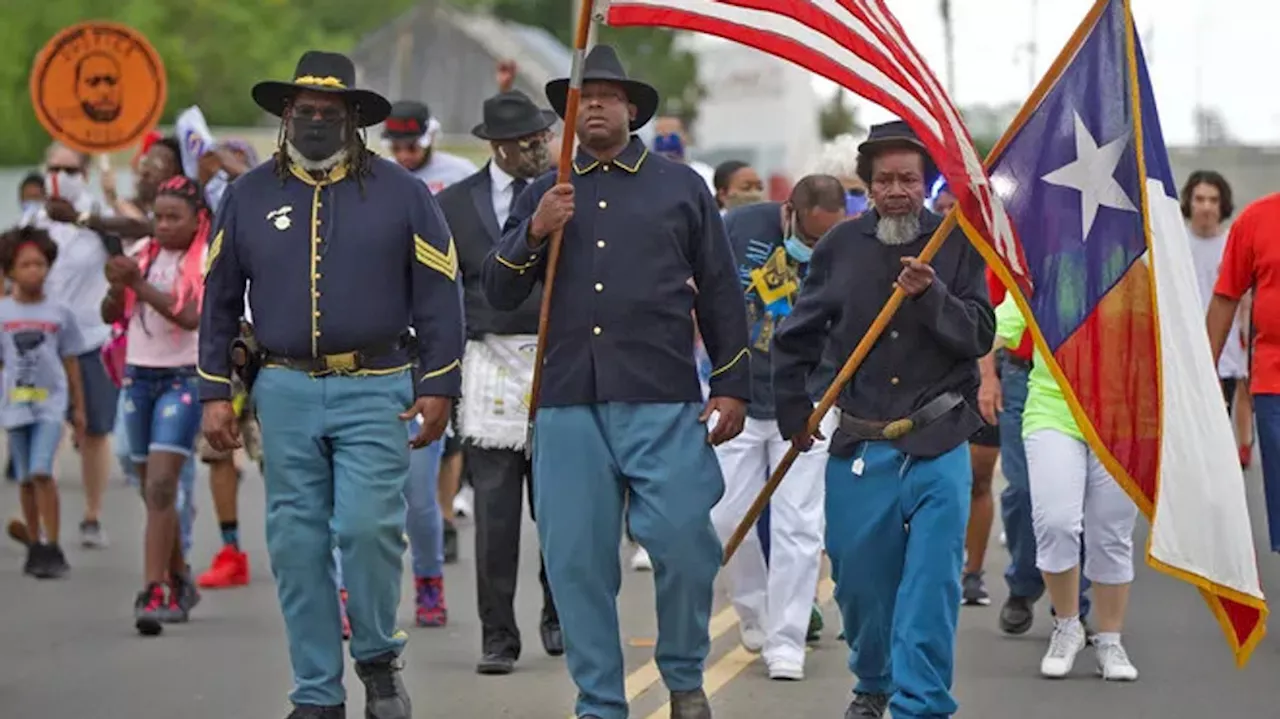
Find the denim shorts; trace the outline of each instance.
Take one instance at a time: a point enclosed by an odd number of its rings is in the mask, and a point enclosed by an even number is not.
[[[201,406],[198,399],[198,378],[194,367],[160,368],[144,368],[130,365],[126,367],[126,374],[122,389],[125,394],[125,427],[129,440],[130,459],[136,464],[145,463],[148,454],[155,451],[169,452],[189,457],[193,452],[201,421]]]
[[[28,483],[35,476],[52,477],[54,460],[63,432],[63,422],[37,422],[8,429],[9,451],[16,478],[22,483]]]
[[[84,397],[86,420],[86,434],[93,437],[110,435],[115,429],[119,391],[110,378],[102,361],[100,348],[96,348],[77,357]],[[72,418],[68,410],[68,422]]]

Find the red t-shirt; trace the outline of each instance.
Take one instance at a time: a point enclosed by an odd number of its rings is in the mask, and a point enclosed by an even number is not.
[[[1250,289],[1254,290],[1252,317],[1256,336],[1250,375],[1253,394],[1280,394],[1280,192],[1263,198],[1249,205],[1231,227],[1224,252],[1214,293],[1237,301]]]
[[[1006,294],[1006,288],[1000,280],[991,269],[987,267],[986,276],[992,308],[997,307],[1003,302]],[[1019,345],[1015,348],[1009,350],[1010,354],[1027,362],[1031,362],[1033,358],[1033,351],[1034,345],[1031,334],[1027,332],[1023,336]]]

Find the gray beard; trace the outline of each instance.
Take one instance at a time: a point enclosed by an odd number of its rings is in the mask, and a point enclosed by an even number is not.
[[[307,172],[321,172],[326,173],[334,168],[340,163],[346,159],[347,151],[345,147],[327,158],[317,161],[308,159],[290,142],[286,142],[286,151],[291,162]]]
[[[912,242],[919,237],[921,224],[918,212],[900,216],[879,216],[876,228],[876,237],[883,245],[894,246],[904,245]]]

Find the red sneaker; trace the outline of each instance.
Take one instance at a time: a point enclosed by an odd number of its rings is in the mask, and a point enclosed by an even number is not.
[[[344,640],[350,640],[352,633],[351,624],[347,612],[347,606],[348,594],[347,590],[343,589],[340,592],[340,607],[342,631],[342,636]]]
[[[447,608],[444,594],[443,577],[424,578],[420,577],[415,579],[416,591],[416,624],[420,627],[444,627],[447,623]]]
[[[229,545],[225,545],[214,558],[209,569],[198,578],[197,583],[200,588],[219,589],[243,586],[249,584],[249,570],[247,554]]]

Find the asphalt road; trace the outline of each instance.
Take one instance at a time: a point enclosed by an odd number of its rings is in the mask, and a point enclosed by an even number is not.
[[[116,482],[109,493],[103,520],[113,542],[109,549],[89,551],[69,546],[70,575],[62,581],[42,582],[21,576],[22,550],[14,544],[0,545],[0,719],[35,717],[43,719],[272,719],[287,715],[290,678],[282,628],[264,550],[261,483],[250,469],[242,492],[242,541],[251,555],[253,580],[249,587],[207,594],[188,625],[168,628],[160,639],[139,638],[132,627],[131,604],[140,583],[142,506],[135,492]],[[955,689],[964,719],[1075,719],[1088,716],[1125,718],[1280,717],[1280,648],[1264,639],[1249,668],[1236,670],[1217,625],[1195,590],[1142,566],[1134,590],[1126,644],[1142,675],[1135,685],[1107,685],[1094,676],[1092,656],[1086,649],[1070,679],[1048,682],[1036,674],[1050,625],[1044,606],[1031,633],[1019,638],[1002,637],[995,624],[1003,593],[1004,550],[993,537],[987,564],[993,605],[962,610]],[[537,635],[538,601],[534,533],[527,527],[519,611],[527,647],[514,675],[487,678],[474,673],[479,641],[470,528],[463,523],[463,559],[446,570],[450,623],[445,629],[410,629],[405,676],[414,698],[416,717],[567,719],[575,695],[562,661],[542,654]],[[825,637],[810,653],[805,682],[771,682],[757,658],[741,650],[732,611],[721,606],[713,621],[713,647],[705,682],[718,717],[839,719],[852,688],[835,608],[827,603]],[[626,572],[620,603],[633,718],[666,719],[666,694],[651,660],[655,629],[651,574]],[[204,566],[217,548],[217,533],[206,484],[200,484],[195,563]],[[77,480],[64,483],[63,511],[70,538],[84,505]],[[1248,474],[1258,547],[1265,546],[1260,477],[1256,469]],[[1265,587],[1280,579],[1280,560],[1263,553],[1260,562]],[[361,716],[364,693],[349,671],[349,716]],[[12,517],[18,512],[15,486],[0,486],[0,512]],[[413,626],[409,589],[406,584],[402,625]],[[74,457],[64,454],[59,467],[75,468]]]

